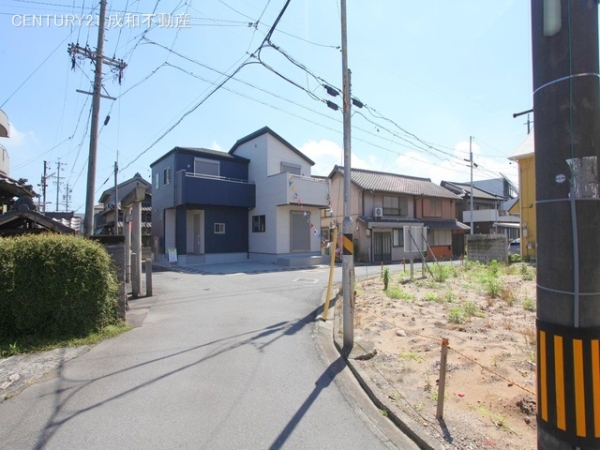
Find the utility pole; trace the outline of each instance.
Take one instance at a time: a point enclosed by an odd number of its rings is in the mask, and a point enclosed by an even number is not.
[[[103,51],[107,0],[100,0],[100,7],[97,48],[95,53],[88,48],[83,48],[76,44],[70,44],[68,50],[69,54],[71,55],[73,68],[75,65],[75,60],[76,56],[91,59],[95,64],[95,73],[93,90],[91,127],[90,136],[90,145],[88,163],[88,171],[86,197],[86,206],[84,222],[84,233],[88,236],[93,234],[94,204],[96,169],[97,143],[98,138],[99,116],[100,103],[102,97],[113,99],[113,98],[101,95],[102,85],[102,71],[103,63],[116,69],[118,72],[119,83],[121,82],[123,70],[127,67],[124,61],[105,57]],[[88,92],[77,91],[82,93],[89,94]]]
[[[119,162],[115,161],[114,166],[114,197],[115,201],[114,210],[114,234],[118,236],[119,210],[118,185],[117,181],[118,171],[118,163]],[[123,222],[123,226],[125,226],[125,219]]]
[[[47,172],[49,164],[47,161],[44,161],[44,166],[43,173],[40,186],[42,187],[42,202],[43,200],[42,209],[42,213],[46,213],[46,207],[47,201],[46,197],[47,187],[48,187],[47,182],[48,178],[53,177],[54,173],[47,175]]]
[[[56,163],[57,167],[56,184],[57,184],[56,203],[56,211],[59,211],[59,198],[60,192],[61,178],[65,178],[60,176],[61,166],[65,166],[67,164],[65,163],[61,163],[59,159]]]
[[[341,0],[341,42],[343,86],[343,133],[344,155],[344,190],[343,212],[344,216],[343,223],[343,239],[342,244],[343,254],[342,258],[343,270],[342,288],[343,292],[343,349],[347,356],[351,353],[354,343],[354,294],[353,239],[353,223],[350,210],[351,178],[351,85],[350,72],[348,68],[347,37],[346,4],[346,0]]]
[[[470,156],[469,160],[465,159],[464,160],[470,163],[470,221],[470,234],[473,235],[474,233],[474,227],[473,214],[474,210],[473,197],[473,168],[478,166],[473,162],[472,143],[473,138],[474,137],[470,136],[470,140],[469,147]]]
[[[65,204],[65,211],[69,211],[69,207],[70,203],[72,190],[69,185],[69,183],[67,183],[66,188],[66,194],[62,196]]]
[[[533,113],[533,109],[531,109],[529,110],[513,114],[513,118],[515,118],[525,114],[527,114],[527,123],[526,121],[527,129],[527,133],[530,134],[531,130],[531,124],[533,123],[530,119],[530,113]]]
[[[537,233],[537,396],[538,450],[600,449],[600,332],[600,234],[597,229],[600,218],[600,193],[598,187],[598,159],[600,155],[600,91],[599,87],[598,2],[593,0],[531,0],[534,117]]]

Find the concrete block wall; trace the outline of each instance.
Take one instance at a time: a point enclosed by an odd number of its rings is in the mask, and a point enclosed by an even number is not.
[[[471,235],[466,235],[467,251],[467,259],[470,261],[477,261],[483,263],[487,263],[493,260],[506,263],[508,262],[508,241],[506,235],[494,234],[477,234]]]

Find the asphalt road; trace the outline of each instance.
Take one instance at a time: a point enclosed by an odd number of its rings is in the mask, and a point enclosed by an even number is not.
[[[0,404],[0,449],[351,449],[417,448],[414,444],[391,426],[366,399],[341,358],[332,349],[331,339],[316,320],[328,276],[329,268],[258,273],[269,265],[204,266],[202,274],[163,272],[153,274],[154,297],[131,302],[132,312],[142,325],[116,338],[101,343],[88,352],[62,366],[54,377],[26,389],[17,396]],[[377,267],[357,267],[357,276],[380,273]]]

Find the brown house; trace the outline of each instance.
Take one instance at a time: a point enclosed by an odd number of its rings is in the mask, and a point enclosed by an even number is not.
[[[410,226],[414,230],[421,228],[426,238],[425,248],[429,257],[446,258],[462,256],[465,229],[469,230],[468,226],[455,219],[455,204],[461,197],[434,183],[430,179],[359,169],[351,169],[350,215],[353,221],[354,252],[356,260],[368,262],[384,262],[408,260],[412,258],[419,259],[423,256],[420,251],[407,251],[409,243],[405,234]],[[331,210],[328,217],[322,217],[322,228],[326,229],[331,225],[337,226],[340,234],[344,214],[343,207],[343,190],[344,168],[336,165],[329,176],[331,183],[330,193],[331,203]],[[421,248],[420,242],[416,248]]]

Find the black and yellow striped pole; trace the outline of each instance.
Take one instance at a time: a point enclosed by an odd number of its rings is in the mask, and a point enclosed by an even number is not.
[[[537,247],[537,365],[538,449],[549,450],[600,449],[600,196],[598,174],[598,159],[600,151],[600,92],[599,85],[598,0],[531,0],[534,122],[535,143]]]

